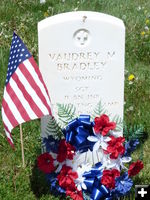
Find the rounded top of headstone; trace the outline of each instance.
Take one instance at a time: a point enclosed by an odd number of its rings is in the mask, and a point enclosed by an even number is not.
[[[112,24],[116,26],[122,27],[124,29],[125,27],[123,21],[120,19],[110,15],[102,13],[89,11],[76,11],[72,12],[68,12],[55,15],[51,17],[49,17],[43,20],[38,23],[38,30],[40,31],[42,29],[46,28],[47,26],[54,25],[61,23],[63,23],[69,21],[78,21],[82,23],[85,23],[89,21],[102,21],[106,23]]]

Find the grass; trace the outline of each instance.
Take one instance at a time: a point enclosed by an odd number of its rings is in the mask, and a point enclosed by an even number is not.
[[[128,125],[141,124],[144,126],[146,132],[150,133],[150,127],[149,123],[150,117],[150,62],[150,21],[150,2],[145,0],[140,0],[134,1],[128,0],[124,1],[118,0],[92,0],[94,1],[86,0],[75,1],[67,0],[49,0],[44,4],[41,5],[38,0],[4,0],[0,2],[0,104],[2,100],[4,84],[5,83],[9,51],[13,30],[16,30],[18,34],[23,40],[26,45],[38,62],[37,22],[47,17],[62,12],[81,10],[88,10],[106,13],[120,18],[124,21],[126,28],[126,60],[125,91],[125,110],[124,114],[125,120]],[[7,143],[3,129],[1,117],[0,118],[0,199],[5,199],[9,200],[16,199],[49,199],[56,200],[57,198],[49,194],[48,189],[45,185],[45,181],[43,176],[36,168],[36,157],[41,153],[40,134],[40,123],[38,119],[23,125],[24,141],[26,168],[22,169],[21,157],[21,153],[19,133],[19,128],[15,128],[13,132],[13,137],[15,145],[15,151],[12,150]],[[149,164],[150,156],[149,150],[150,148],[150,141],[149,137],[143,146],[143,161],[145,166],[143,171],[135,179],[135,183],[140,184],[146,184],[150,183],[150,162]],[[132,83],[128,81],[128,76],[131,74],[135,74],[135,79]],[[134,158],[138,158],[142,147],[142,146],[134,153]]]

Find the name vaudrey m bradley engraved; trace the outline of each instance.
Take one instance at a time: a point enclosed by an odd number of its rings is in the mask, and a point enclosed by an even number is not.
[[[102,52],[98,52],[94,51],[92,52],[75,52],[69,53],[71,52],[57,53],[49,53],[49,57],[51,61],[56,63],[58,72],[59,71],[66,70],[72,70],[70,71],[77,70],[99,70],[103,68],[111,59],[115,54],[115,51],[109,52],[111,51],[100,53]]]

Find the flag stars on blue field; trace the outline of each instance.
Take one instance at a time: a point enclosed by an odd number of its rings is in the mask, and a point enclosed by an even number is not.
[[[10,78],[15,71],[19,65],[21,63],[27,59],[31,57],[31,55],[28,51],[26,47],[18,36],[14,33],[12,40],[12,43],[10,51],[10,55],[9,60],[7,73],[6,84],[7,84]]]

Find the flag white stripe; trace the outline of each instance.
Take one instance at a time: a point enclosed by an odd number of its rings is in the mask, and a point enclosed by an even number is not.
[[[25,84],[26,90],[27,90],[29,94],[32,98],[35,103],[39,108],[42,112],[42,113],[46,115],[46,114],[48,115],[49,113],[46,107],[41,100],[35,91],[31,86],[28,81],[19,68],[16,70],[16,73],[20,79],[21,76],[20,82],[21,81],[24,86]],[[33,74],[32,75],[33,77]]]
[[[23,123],[24,121],[24,120],[20,114],[20,113],[17,108],[16,106],[10,97],[5,87],[4,96],[6,98],[4,98],[7,103],[8,104],[10,109],[11,109],[14,116],[17,116],[17,120],[19,124]]]
[[[46,99],[48,105],[51,106],[50,104],[50,100],[46,92],[42,82],[41,81],[38,76],[32,65],[29,60],[25,60],[23,63],[26,67],[30,73],[34,78],[35,81],[41,90]],[[34,77],[33,75],[34,73]]]
[[[15,81],[11,78],[9,82],[14,91],[18,97],[18,98],[20,101],[23,107],[24,107],[28,114],[31,119],[35,119],[38,118],[36,114],[34,112],[30,106],[28,102],[24,97],[23,93],[22,92],[18,87]]]
[[[14,128],[13,127],[11,123],[7,117],[4,111],[3,106],[2,109],[2,115],[3,121],[6,125],[7,123],[7,127],[10,132],[12,132],[10,131]],[[6,129],[5,128],[5,130],[6,130]]]

